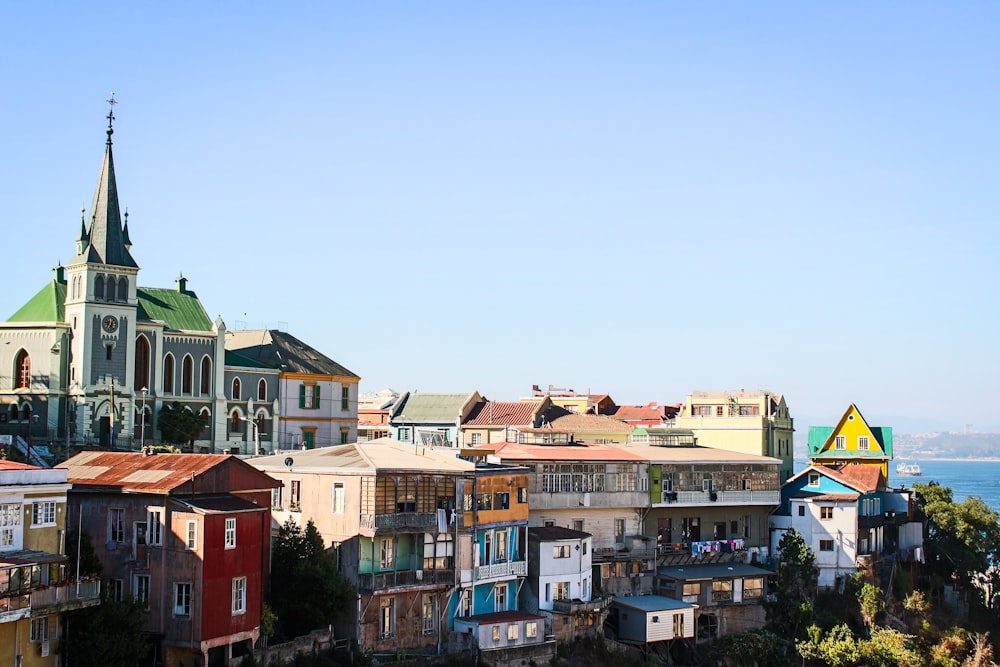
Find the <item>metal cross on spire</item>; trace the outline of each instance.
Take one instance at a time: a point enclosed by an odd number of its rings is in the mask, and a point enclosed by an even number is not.
[[[112,90],[110,98],[107,102],[110,106],[109,113],[107,117],[109,121],[109,126],[110,128],[114,120],[113,109],[114,105],[118,103],[117,102],[114,97],[114,93]]]

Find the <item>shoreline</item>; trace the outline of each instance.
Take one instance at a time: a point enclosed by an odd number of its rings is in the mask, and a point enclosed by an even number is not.
[[[1000,462],[1000,457],[919,457],[921,458],[914,457],[912,458],[894,458],[893,461],[904,462],[913,461],[918,463],[938,461],[949,462]]]

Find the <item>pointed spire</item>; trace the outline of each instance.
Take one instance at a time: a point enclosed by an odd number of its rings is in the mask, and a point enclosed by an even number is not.
[[[83,253],[84,249],[89,243],[89,234],[87,230],[85,215],[86,211],[85,207],[81,207],[80,211],[81,213],[81,226],[79,235],[76,242],[77,250],[76,249],[77,255],[81,255]]]
[[[113,93],[108,102],[111,107],[108,116],[107,140],[105,153],[91,209],[89,229],[85,230],[86,242],[82,244],[78,241],[79,252],[70,264],[95,263],[134,268],[139,268],[130,254],[127,234],[122,225],[114,169],[111,137],[113,133],[113,107],[116,103]]]
[[[130,249],[132,244],[129,237],[128,226],[128,212],[127,207],[124,214],[123,239],[123,243],[126,250]]]

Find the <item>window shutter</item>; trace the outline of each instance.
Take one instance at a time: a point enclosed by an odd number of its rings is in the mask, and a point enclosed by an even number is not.
[[[300,385],[299,398],[299,408],[305,408],[305,385]]]
[[[320,408],[320,390],[321,388],[319,384],[314,387],[314,403],[312,407],[316,409]]]

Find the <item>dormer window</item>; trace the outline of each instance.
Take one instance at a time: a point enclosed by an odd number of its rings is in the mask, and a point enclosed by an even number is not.
[[[809,473],[808,478],[808,486],[812,487],[816,487],[820,486],[820,474],[813,472],[814,473]]]

